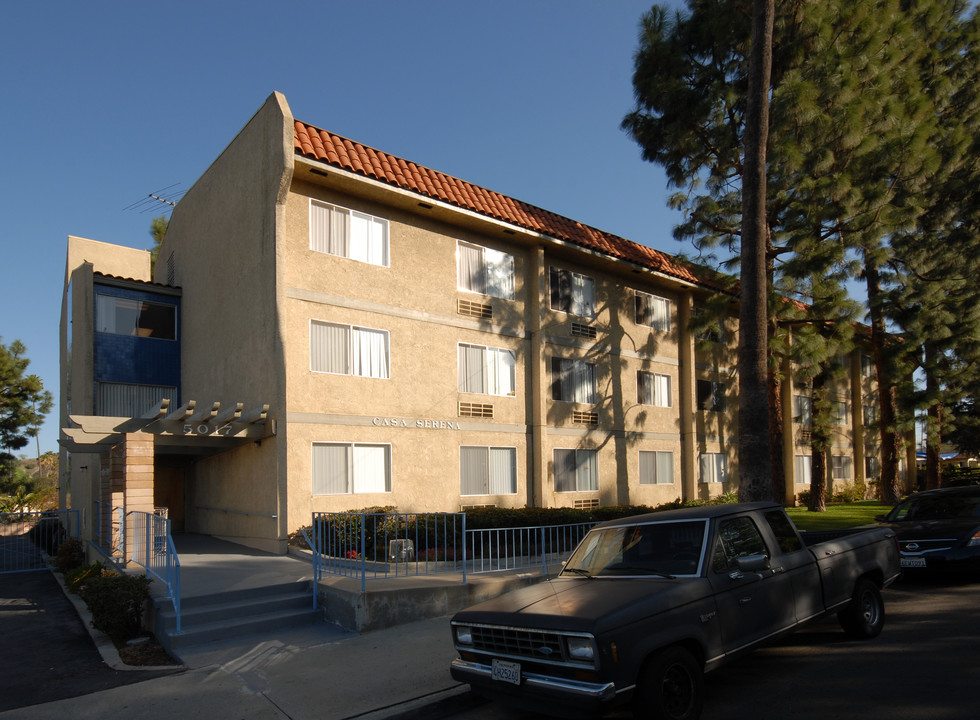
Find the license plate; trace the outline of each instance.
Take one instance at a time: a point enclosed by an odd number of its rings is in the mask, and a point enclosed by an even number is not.
[[[492,662],[492,680],[510,683],[516,685],[520,685],[521,679],[521,668],[520,663],[493,659]]]
[[[922,557],[903,557],[900,561],[900,567],[917,568],[922,568],[926,567],[926,559]]]

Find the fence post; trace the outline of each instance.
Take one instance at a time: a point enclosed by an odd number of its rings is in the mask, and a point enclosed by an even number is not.
[[[366,590],[366,539],[365,535],[366,531],[366,514],[361,512],[360,519],[360,555],[361,577],[361,591],[363,594]]]
[[[540,545],[542,557],[542,575],[547,575],[547,556],[545,540],[545,527],[542,526],[540,529]]]
[[[467,565],[466,520],[466,513],[462,513],[462,530],[463,560],[463,566],[462,573],[464,586],[467,582],[467,574],[466,576]]]

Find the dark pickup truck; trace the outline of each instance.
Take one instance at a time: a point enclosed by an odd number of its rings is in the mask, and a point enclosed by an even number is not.
[[[900,575],[898,548],[893,530],[869,529],[808,546],[782,508],[770,502],[690,508],[649,514],[601,523],[584,538],[557,577],[458,612],[451,622],[454,645],[460,655],[451,665],[451,675],[479,693],[519,708],[568,717],[593,716],[630,701],[638,717],[696,720],[703,704],[703,673],[834,611],[846,633],[858,638],[877,637],[885,621],[881,590]]]

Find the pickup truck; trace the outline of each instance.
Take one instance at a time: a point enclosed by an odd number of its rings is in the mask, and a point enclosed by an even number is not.
[[[808,622],[836,612],[843,630],[853,637],[868,639],[878,636],[885,620],[881,590],[900,576],[899,551],[893,530],[871,529],[808,546],[781,506],[771,502],[685,508],[609,521],[595,526],[576,548],[557,577],[459,611],[450,622],[458,657],[451,665],[451,675],[480,694],[524,710],[568,717],[596,716],[631,701],[636,717],[697,720],[703,704],[703,674]]]

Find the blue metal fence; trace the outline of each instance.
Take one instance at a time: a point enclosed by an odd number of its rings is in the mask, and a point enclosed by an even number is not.
[[[124,540],[123,553],[124,557],[128,555],[129,560],[145,568],[147,576],[155,579],[162,583],[166,590],[165,598],[172,602],[175,612],[175,634],[181,634],[180,579],[180,563],[172,540],[170,520],[157,514],[138,511],[131,511],[125,515],[125,531],[120,534]]]
[[[78,538],[80,527],[79,512],[74,510],[9,513],[0,513],[0,573],[9,573],[49,569],[48,559],[54,556],[62,542],[69,538]]]
[[[363,591],[367,579],[453,573],[462,573],[465,582],[465,546],[460,540],[465,534],[465,514],[425,513],[314,513],[309,541],[314,554],[315,571],[360,579]]]
[[[361,579],[362,593],[368,580],[417,575],[458,574],[464,584],[468,574],[500,572],[524,569],[539,570],[543,574],[557,571],[594,523],[583,523],[537,527],[467,530],[465,513],[406,514],[402,513],[314,513],[311,529],[302,532],[313,552],[313,569],[315,583],[325,574]]]
[[[542,574],[557,571],[582,539],[595,524],[595,522],[548,526],[471,530],[466,533],[466,554],[470,559],[470,572],[474,574],[529,569],[540,570]]]

